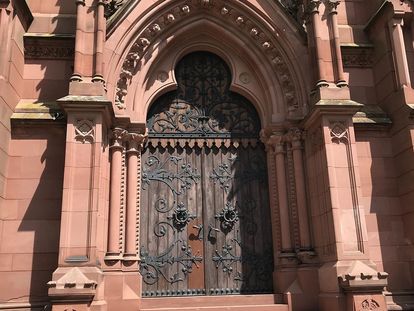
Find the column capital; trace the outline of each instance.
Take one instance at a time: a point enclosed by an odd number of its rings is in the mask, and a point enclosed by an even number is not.
[[[261,134],[261,140],[265,145],[267,150],[271,152],[275,152],[276,154],[285,152],[284,151],[284,145],[285,141],[284,132],[282,131],[272,132],[274,131],[268,132],[262,131]]]
[[[339,0],[327,0],[325,3],[326,8],[328,9],[328,13],[331,14],[337,14],[337,8],[339,5],[341,1]]]
[[[310,0],[306,8],[306,12],[309,14],[314,14],[319,13],[319,8],[322,2],[321,0]]]
[[[145,132],[143,135],[142,133],[131,133],[131,132],[126,134],[125,139],[128,143],[128,148],[127,152],[140,152],[148,136]]]
[[[302,142],[304,134],[303,130],[302,130],[298,128],[290,128],[285,136],[285,140],[291,143],[292,147],[292,149],[301,149],[302,147]]]
[[[403,11],[394,11],[394,13],[391,17],[389,21],[389,24],[391,27],[404,26],[404,18],[405,12]]]
[[[110,134],[112,142],[110,148],[122,148],[123,142],[127,136],[128,132],[124,129],[119,127],[117,127],[113,129]]]

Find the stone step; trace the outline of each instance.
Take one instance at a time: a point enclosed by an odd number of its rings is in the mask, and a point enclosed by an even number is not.
[[[282,295],[235,295],[233,296],[203,296],[181,297],[172,297],[146,298],[142,299],[141,308],[142,311],[177,311],[181,310],[186,311],[200,310],[201,311],[219,311],[223,310],[246,311],[254,310],[263,311],[288,311],[288,306],[282,303]]]

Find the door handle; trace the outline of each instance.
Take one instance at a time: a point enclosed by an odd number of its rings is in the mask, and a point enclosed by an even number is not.
[[[219,229],[215,228],[210,225],[209,225],[208,229],[209,227],[208,234],[208,238],[209,240],[215,238],[212,234],[213,231],[217,232],[221,231]]]
[[[201,224],[197,226],[195,225],[194,224],[193,228],[198,229],[197,235],[197,239],[201,241],[201,239],[202,241],[204,237],[203,236],[203,225]]]

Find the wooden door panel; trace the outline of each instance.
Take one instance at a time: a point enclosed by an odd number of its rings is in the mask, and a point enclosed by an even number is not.
[[[231,70],[221,58],[208,52],[193,52],[180,60],[175,70],[177,89],[161,96],[151,105],[147,117],[149,144],[143,151],[142,160],[141,221],[141,272],[143,276],[143,296],[169,296],[173,295],[259,293],[272,292],[272,272],[273,268],[271,234],[265,155],[263,145],[259,144],[260,118],[254,107],[246,98],[230,90]],[[184,147],[160,147],[177,143]]]
[[[201,294],[204,286],[200,288],[193,288],[189,285],[194,284],[189,277],[195,269],[203,269],[203,244],[191,239],[194,232],[193,227],[188,227],[202,222],[202,206],[196,201],[197,193],[201,193],[200,173],[201,169],[201,157],[196,155],[197,151],[190,148],[163,148],[158,146],[146,148],[142,155],[142,195],[144,199],[141,212],[142,217],[141,226],[141,273],[143,277],[143,290],[144,296],[166,295]]]
[[[212,165],[204,167],[204,178],[209,178],[209,187],[213,191],[207,191],[206,195],[214,198],[206,201],[214,202],[214,206],[207,206],[203,217],[214,223],[214,227],[219,229],[215,241],[206,240],[205,253],[205,259],[206,271],[211,271],[210,277],[206,279],[206,286],[209,294],[259,293],[272,292],[272,268],[273,268],[270,219],[267,185],[267,179],[264,150],[260,145],[257,148],[227,148],[223,147],[219,149],[219,156],[213,154],[211,161],[205,160]],[[210,157],[207,152],[205,157]]]

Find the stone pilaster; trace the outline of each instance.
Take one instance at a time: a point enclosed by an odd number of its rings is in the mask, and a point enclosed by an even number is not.
[[[58,266],[49,283],[49,294],[53,303],[53,310],[60,310],[60,306],[63,302],[77,305],[76,310],[88,310],[93,307],[97,310],[104,306],[102,282],[103,274],[101,269],[104,228],[104,219],[107,191],[105,186],[108,181],[108,149],[107,132],[113,112],[111,102],[102,97],[88,97],[68,96],[59,100],[67,116],[67,130],[65,164],[62,208]]]
[[[386,282],[386,274],[377,271],[374,263],[369,259],[368,248],[368,241],[364,210],[360,205],[360,181],[355,139],[352,117],[361,105],[351,101],[344,101],[336,105],[334,101],[328,102],[321,101],[316,105],[305,123],[305,127],[308,132],[306,141],[307,155],[308,180],[310,188],[311,213],[317,253],[322,265],[319,269],[320,291],[320,310],[326,310],[339,309],[349,301],[347,310],[354,310],[352,306],[363,294],[368,300],[370,295],[375,295],[382,311],[386,303],[382,294],[382,288]],[[363,279],[350,283],[338,282],[339,278],[351,279],[356,275],[361,275],[367,271],[373,275],[380,275],[379,282],[373,283],[371,287],[364,287]]]

